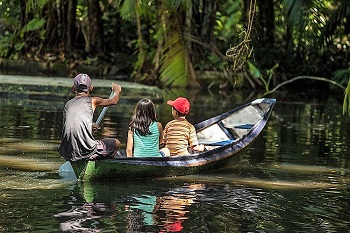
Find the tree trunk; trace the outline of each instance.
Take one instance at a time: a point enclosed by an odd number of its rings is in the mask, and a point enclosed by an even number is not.
[[[192,7],[188,7],[185,16],[184,38],[185,42],[186,54],[185,66],[186,66],[187,75],[189,79],[189,86],[193,87],[198,88],[200,87],[192,62],[192,58],[193,56],[191,55],[193,50],[192,45],[192,43],[190,39],[192,25],[193,13],[192,4]]]
[[[20,21],[20,28],[24,28],[23,27],[26,23],[26,1],[24,0],[20,0],[20,16],[21,14]]]
[[[259,0],[257,1],[258,9],[258,24],[257,28],[259,39],[261,43],[259,44],[262,45],[268,48],[273,48],[274,44],[274,36],[275,32],[274,19],[275,18],[274,11],[274,5],[273,0]]]
[[[88,16],[87,35],[87,39],[85,48],[85,52],[90,53],[98,53],[103,52],[103,33],[102,14],[101,9],[99,3],[99,1],[95,0],[89,0],[87,1],[88,5]]]
[[[73,43],[75,36],[76,27],[75,24],[77,0],[60,0],[56,1],[52,0],[48,5],[47,3],[47,8],[45,9],[47,17],[46,24],[46,38],[48,47],[58,47],[58,50],[67,52],[71,52],[71,50],[74,46]]]
[[[65,47],[67,51],[71,51],[74,46],[73,45],[74,39],[76,36],[76,25],[75,27],[76,21],[76,16],[77,0],[68,0],[67,14],[66,19],[67,19],[66,30],[66,45]]]

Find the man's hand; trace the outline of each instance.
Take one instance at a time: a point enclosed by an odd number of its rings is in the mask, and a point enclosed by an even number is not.
[[[113,93],[114,92],[116,92],[121,93],[122,89],[120,85],[113,82],[111,86],[112,86]]]
[[[95,134],[100,128],[98,124],[97,123],[93,123],[92,126],[92,133]]]

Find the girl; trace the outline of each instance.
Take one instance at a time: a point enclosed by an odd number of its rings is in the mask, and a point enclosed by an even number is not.
[[[132,119],[129,125],[126,153],[127,153],[127,157],[144,157],[157,156],[155,157],[169,156],[170,153],[165,149],[163,151],[159,151],[159,142],[161,142],[163,137],[163,128],[161,123],[156,121],[155,105],[153,103],[150,99],[141,99],[137,104],[133,114]]]

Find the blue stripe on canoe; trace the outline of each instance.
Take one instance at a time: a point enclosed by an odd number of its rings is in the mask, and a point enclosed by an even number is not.
[[[250,129],[255,125],[253,124],[244,124],[240,125],[234,126],[234,128],[241,129]]]
[[[229,144],[233,142],[235,140],[224,140],[226,141],[221,141],[207,144],[205,145],[212,146],[221,146]]]

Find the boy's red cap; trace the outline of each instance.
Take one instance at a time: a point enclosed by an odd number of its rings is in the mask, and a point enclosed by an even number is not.
[[[182,97],[178,97],[178,98],[173,101],[174,100],[171,100],[167,101],[167,104],[173,107],[179,112],[183,114],[188,114],[190,110],[190,104],[188,100],[186,98]]]

